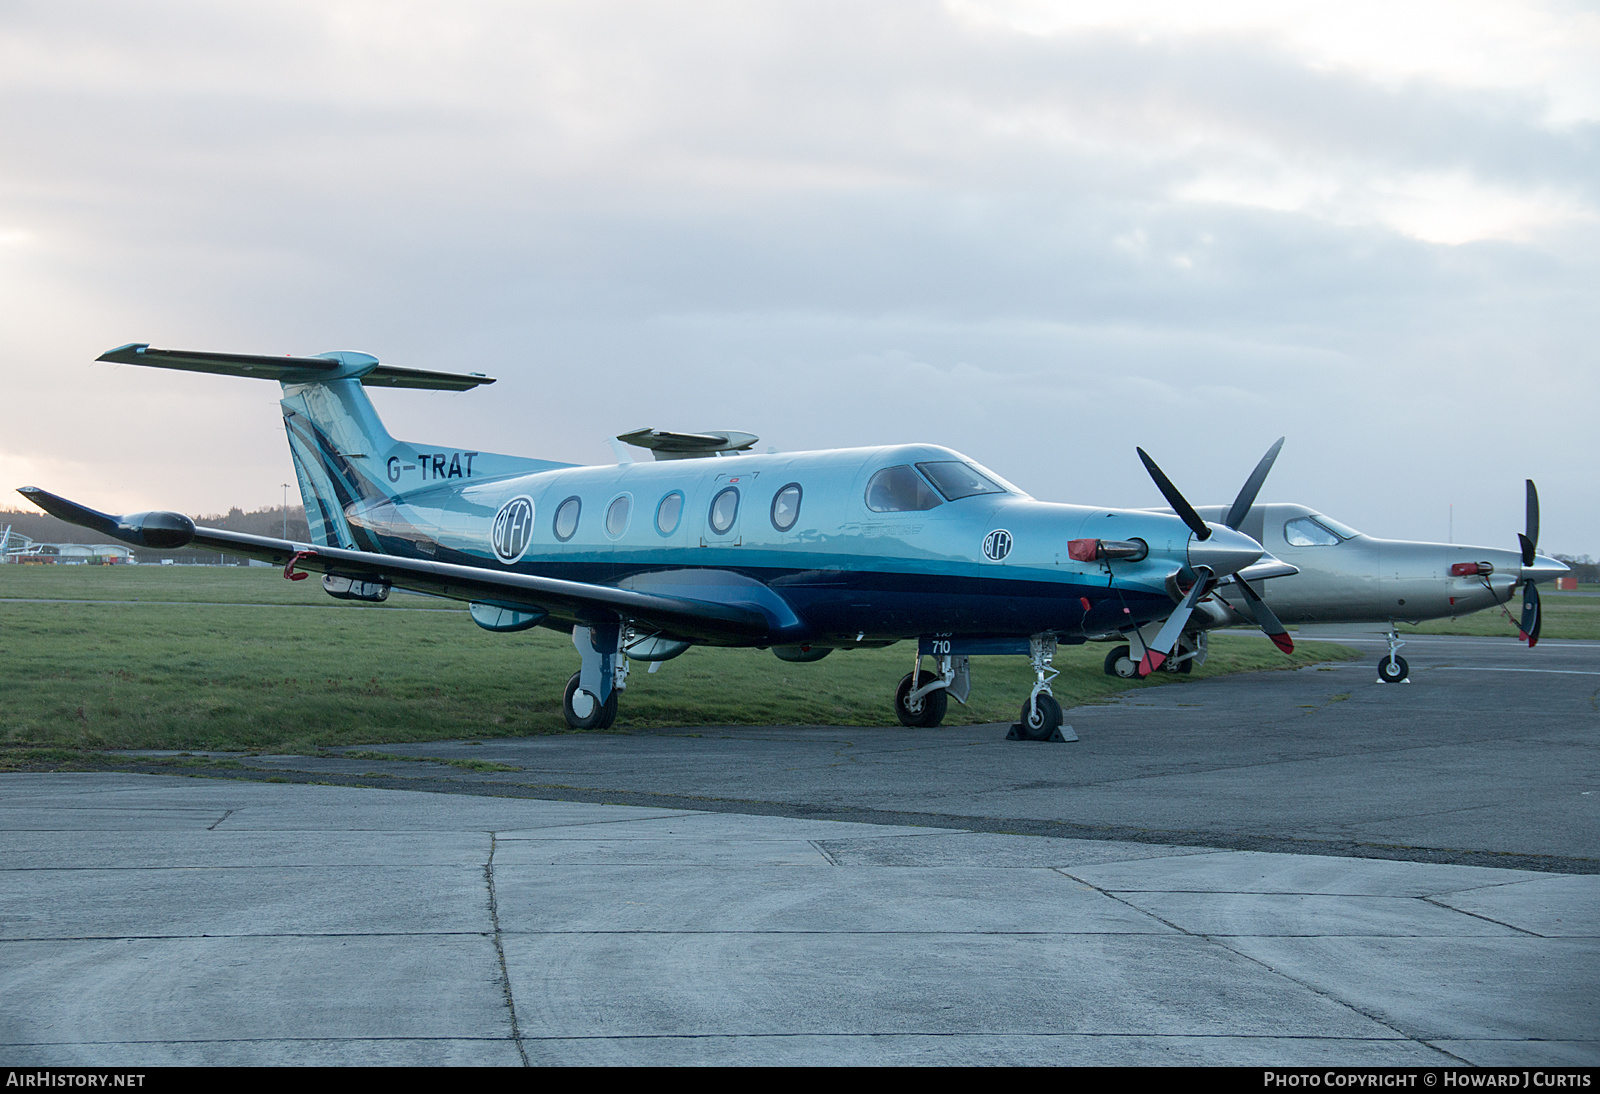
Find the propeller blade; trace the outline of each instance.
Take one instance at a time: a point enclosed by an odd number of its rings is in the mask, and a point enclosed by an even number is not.
[[[1224,522],[1229,529],[1238,530],[1253,504],[1285,441],[1281,436],[1260,461],[1240,491],[1228,513]]]
[[[1526,483],[1526,532],[1522,544],[1524,566],[1532,565],[1539,537],[1539,507],[1537,491],[1534,483],[1530,478]]]
[[[1172,654],[1196,604],[1210,589],[1213,575],[1206,567],[1196,567],[1196,581],[1163,626],[1154,641],[1148,645],[1138,667],[1138,675],[1143,678],[1159,668]]]
[[[1198,539],[1204,541],[1210,537],[1211,530],[1168,478],[1142,448],[1136,448],[1137,453],[1157,486],[1175,512],[1186,524]]]
[[[1541,602],[1537,587],[1531,580],[1524,584],[1524,590],[1522,612],[1519,624],[1520,637],[1527,642],[1530,649],[1536,645],[1540,634],[1542,619]]]
[[[1293,653],[1294,647],[1292,640],[1281,623],[1265,602],[1247,582],[1235,575],[1238,579],[1236,583],[1250,607],[1257,623],[1278,648],[1287,655]]]

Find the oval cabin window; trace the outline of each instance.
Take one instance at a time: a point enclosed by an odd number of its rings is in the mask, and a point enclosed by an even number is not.
[[[771,521],[775,529],[781,532],[786,532],[793,528],[798,518],[802,496],[802,489],[798,483],[792,483],[783,487],[774,498],[771,510]]]
[[[729,486],[716,495],[709,510],[709,524],[713,532],[719,535],[726,534],[732,527],[737,516],[739,504],[739,490]]]
[[[606,532],[613,537],[619,537],[626,531],[631,510],[631,500],[626,494],[615,499],[608,508],[606,520]]]
[[[663,535],[670,535],[677,528],[680,518],[684,499],[682,493],[674,492],[667,495],[659,504],[656,519],[656,525],[659,532]]]
[[[558,508],[554,516],[553,532],[557,540],[564,542],[570,540],[577,530],[581,509],[581,500],[574,496],[564,500]]]

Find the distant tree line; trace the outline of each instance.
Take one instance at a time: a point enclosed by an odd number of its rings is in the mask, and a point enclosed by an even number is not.
[[[286,538],[299,542],[309,541],[309,529],[302,506],[264,508],[248,512],[234,506],[226,514],[190,515],[197,525],[277,538]],[[79,526],[67,523],[36,510],[0,510],[0,532],[9,524],[14,532],[38,542],[86,544],[116,542],[109,537]],[[135,557],[142,563],[157,563],[164,557],[183,563],[246,563],[244,557],[187,549],[173,551],[135,550]]]

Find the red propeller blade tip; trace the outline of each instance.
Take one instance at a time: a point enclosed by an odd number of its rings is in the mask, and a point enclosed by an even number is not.
[[[1293,641],[1287,633],[1269,634],[1268,636],[1281,652],[1287,655],[1293,653],[1294,649]]]
[[[1166,655],[1154,650],[1148,650],[1139,665],[1139,673],[1141,677],[1146,676],[1160,668],[1161,664],[1166,660]]]

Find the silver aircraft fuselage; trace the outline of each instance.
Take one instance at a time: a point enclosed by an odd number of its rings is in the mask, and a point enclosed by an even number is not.
[[[1374,623],[1413,622],[1464,615],[1507,603],[1525,581],[1545,581],[1569,572],[1565,564],[1541,554],[1525,567],[1519,551],[1468,545],[1381,539],[1356,532],[1306,506],[1289,503],[1257,503],[1239,527],[1271,555],[1300,569],[1298,574],[1264,583],[1258,590],[1282,623]],[[1223,587],[1217,594],[1230,611],[1227,621],[1213,618],[1213,625],[1247,624],[1252,621],[1238,592]],[[1199,507],[1197,511],[1209,520],[1219,518],[1225,507]],[[1476,574],[1451,573],[1453,568],[1480,563]]]

